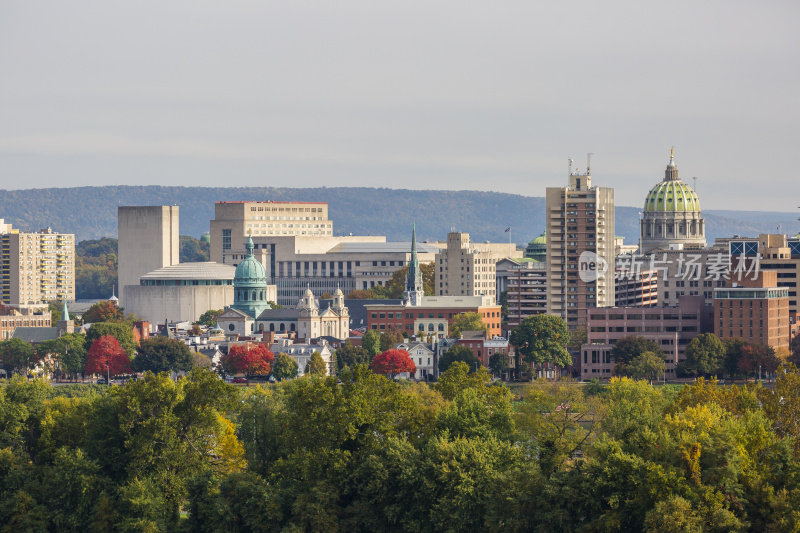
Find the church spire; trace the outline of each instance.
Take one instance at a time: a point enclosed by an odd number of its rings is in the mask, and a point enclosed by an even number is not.
[[[412,227],[411,256],[408,265],[408,271],[406,281],[405,300],[407,304],[413,306],[420,305],[424,294],[422,275],[419,265],[416,240],[415,223]]]

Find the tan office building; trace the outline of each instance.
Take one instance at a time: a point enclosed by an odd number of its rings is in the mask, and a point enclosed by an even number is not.
[[[435,265],[435,287],[437,296],[489,296],[496,299],[496,262],[506,258],[521,258],[524,254],[512,243],[470,243],[469,233],[449,232],[447,239],[446,247],[436,254]]]
[[[2,257],[0,268],[2,275],[2,303],[17,305],[36,305],[54,301],[75,301],[75,235],[56,233],[49,228],[33,233],[21,232],[0,219],[0,253]]]
[[[586,324],[587,310],[593,307],[613,306],[615,302],[614,266],[615,262],[614,207],[614,188],[592,186],[590,170],[583,174],[570,168],[569,186],[561,188],[547,188],[546,194],[547,274],[547,312],[564,318],[571,329]]]
[[[252,236],[256,243],[261,236],[293,236],[324,237],[333,235],[333,222],[328,219],[328,204],[324,202],[285,202],[279,201],[231,202],[215,202],[215,217],[210,223],[211,261],[227,263],[225,255],[243,253],[243,237]]]

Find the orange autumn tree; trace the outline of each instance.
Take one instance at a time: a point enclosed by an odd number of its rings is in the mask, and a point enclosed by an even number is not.
[[[397,375],[406,372],[412,374],[416,372],[416,367],[408,352],[401,349],[390,349],[375,355],[372,364],[372,368],[373,372],[386,375],[392,379]]]
[[[86,365],[85,370],[86,374],[107,374],[114,375],[131,371],[130,364],[130,360],[116,338],[110,335],[103,335],[93,341],[87,353]]]
[[[274,354],[261,344],[238,344],[230,347],[227,355],[222,358],[221,362],[225,371],[230,374],[263,375],[268,375],[271,371],[271,366],[274,360]]]

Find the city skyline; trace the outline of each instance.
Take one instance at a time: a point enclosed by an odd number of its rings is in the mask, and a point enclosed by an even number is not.
[[[659,180],[672,145],[687,184],[695,177],[704,209],[795,210],[798,202],[784,192],[796,189],[790,172],[800,110],[793,100],[799,47],[792,28],[800,7],[787,1],[771,4],[678,2],[663,10],[618,2],[541,6],[517,1],[499,6],[407,3],[382,5],[353,1],[330,6],[266,5],[246,2],[173,4],[146,2],[129,5],[88,2],[67,5],[49,3],[49,17],[40,17],[38,8],[25,2],[7,2],[0,9],[0,62],[8,78],[0,90],[0,188],[129,184],[272,186],[349,186],[491,190],[541,197],[546,187],[566,183],[568,157],[584,168],[586,152],[594,152],[593,172],[606,186],[616,188],[618,205],[639,206],[644,192]]]

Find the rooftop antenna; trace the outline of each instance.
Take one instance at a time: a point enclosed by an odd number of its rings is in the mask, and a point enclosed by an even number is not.
[[[574,162],[572,158],[569,158],[568,161],[569,176],[573,174],[573,166]]]
[[[591,162],[591,158],[593,154],[594,153],[587,153],[587,175],[590,175]]]
[[[695,191],[696,192],[697,192],[697,188],[696,184],[697,182],[697,178],[695,175],[693,178],[692,176],[693,183],[693,187]]]

